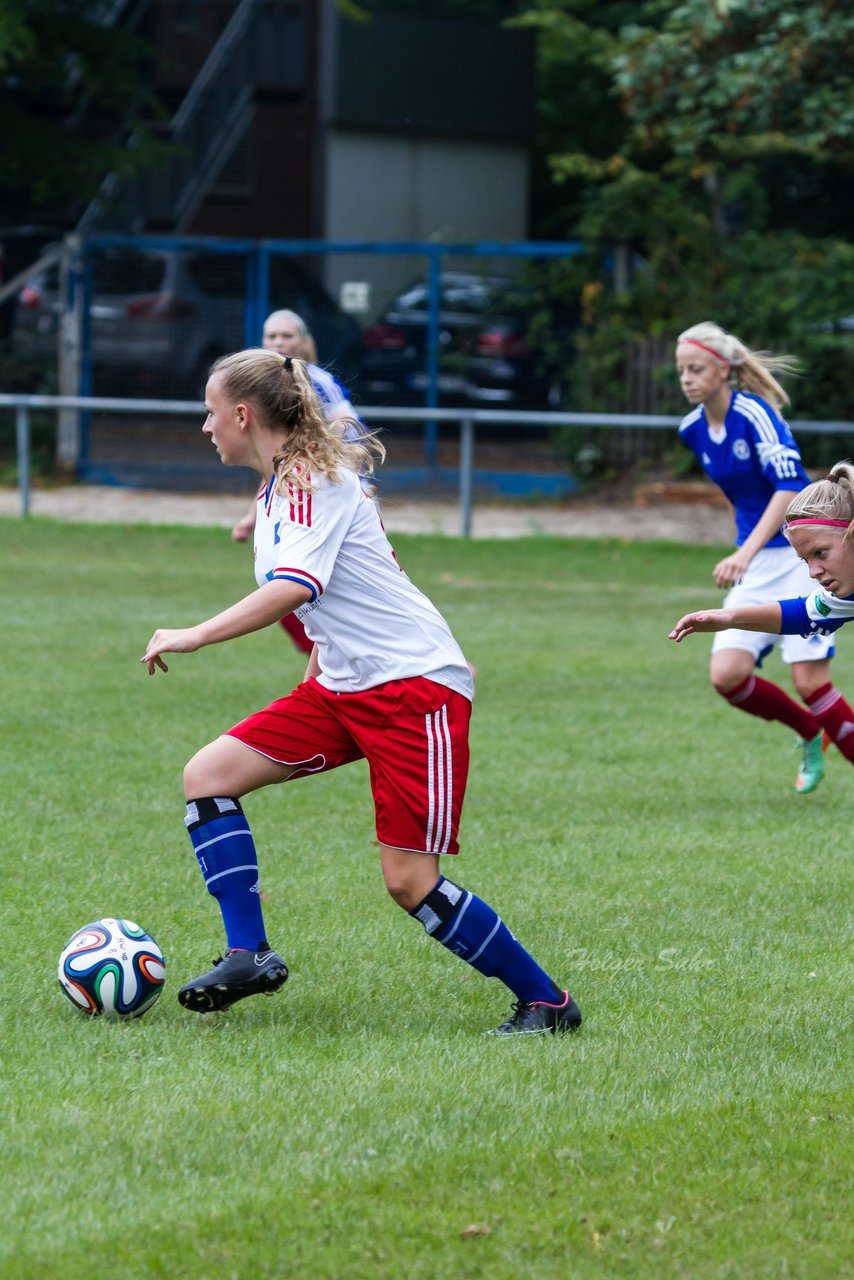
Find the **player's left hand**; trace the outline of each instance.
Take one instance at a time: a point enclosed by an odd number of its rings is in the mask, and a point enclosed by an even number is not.
[[[166,673],[169,668],[159,655],[165,652],[187,653],[196,651],[202,644],[196,628],[173,629],[157,629],[148,643],[145,654],[141,657],[140,662],[148,667],[149,674],[154,674],[156,666]]]
[[[690,634],[704,632],[713,632],[725,630],[733,625],[730,611],[722,609],[712,609],[685,615],[677,622],[667,637],[678,643]]]

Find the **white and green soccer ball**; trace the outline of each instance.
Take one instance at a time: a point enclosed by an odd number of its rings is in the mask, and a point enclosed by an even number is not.
[[[154,1005],[162,990],[166,972],[163,954],[153,937],[138,925],[127,919],[108,917],[96,920],[75,931],[59,957],[58,976],[62,992],[76,1008],[87,1014],[116,1018],[137,1018]]]

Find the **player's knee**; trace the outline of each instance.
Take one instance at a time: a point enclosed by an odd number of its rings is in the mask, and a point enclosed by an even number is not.
[[[411,865],[384,866],[383,871],[386,887],[393,900],[404,910],[411,911],[418,906],[435,883],[437,876],[429,869],[418,865],[414,857]]]
[[[209,772],[205,766],[200,752],[185,765],[183,776],[184,794],[187,799],[193,799],[212,794]]]
[[[387,890],[396,903],[405,910],[411,911],[419,905],[433,888],[439,878],[438,859],[436,855],[428,855],[382,846],[382,872]]]
[[[412,910],[421,900],[413,889],[412,882],[406,877],[398,872],[393,873],[385,872],[385,883],[389,894],[396,903],[405,910]]]
[[[826,673],[818,677],[810,672],[805,674],[794,669],[792,673],[793,684],[798,696],[805,700],[813,694],[824,685],[828,683],[829,677]]]
[[[713,673],[710,677],[713,689],[722,697],[726,698],[744,681],[744,677],[740,676],[732,676],[721,673]]]

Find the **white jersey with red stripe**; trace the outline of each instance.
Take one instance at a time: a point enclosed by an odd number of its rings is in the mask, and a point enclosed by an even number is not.
[[[363,691],[392,680],[421,676],[473,698],[473,680],[467,663],[443,616],[399,567],[374,503],[366,496],[355,473],[341,470],[339,484],[322,475],[312,476],[313,493],[291,485],[282,496],[275,492],[272,480],[258,495],[255,534],[255,575],[259,586],[270,580],[291,580],[307,587],[312,598],[295,612],[311,641],[317,645],[321,673],[318,679],[325,688],[338,693]]]

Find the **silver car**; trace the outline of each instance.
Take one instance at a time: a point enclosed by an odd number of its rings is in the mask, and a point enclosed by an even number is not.
[[[81,335],[81,349],[90,355],[92,394],[104,396],[202,396],[207,370],[217,357],[261,341],[259,333],[246,331],[247,265],[251,257],[241,253],[195,248],[134,248],[126,246],[94,246],[87,256],[91,278],[88,332]],[[290,307],[304,318],[315,339],[324,363],[352,372],[361,340],[359,324],[338,308],[318,280],[292,256],[280,252],[270,260],[270,295],[276,307]],[[13,352],[21,361],[53,362],[58,355],[59,329],[63,307],[60,302],[58,265],[30,278],[16,300],[13,324]]]
[[[91,256],[92,285],[88,317],[89,333],[82,346],[90,351],[93,394],[201,395],[207,369],[216,356],[244,346],[245,257],[202,251],[135,250],[122,247],[96,250]],[[59,326],[63,309],[59,294],[59,269],[56,265],[29,279],[17,298],[12,333],[13,351],[18,360],[48,362],[56,357]]]

